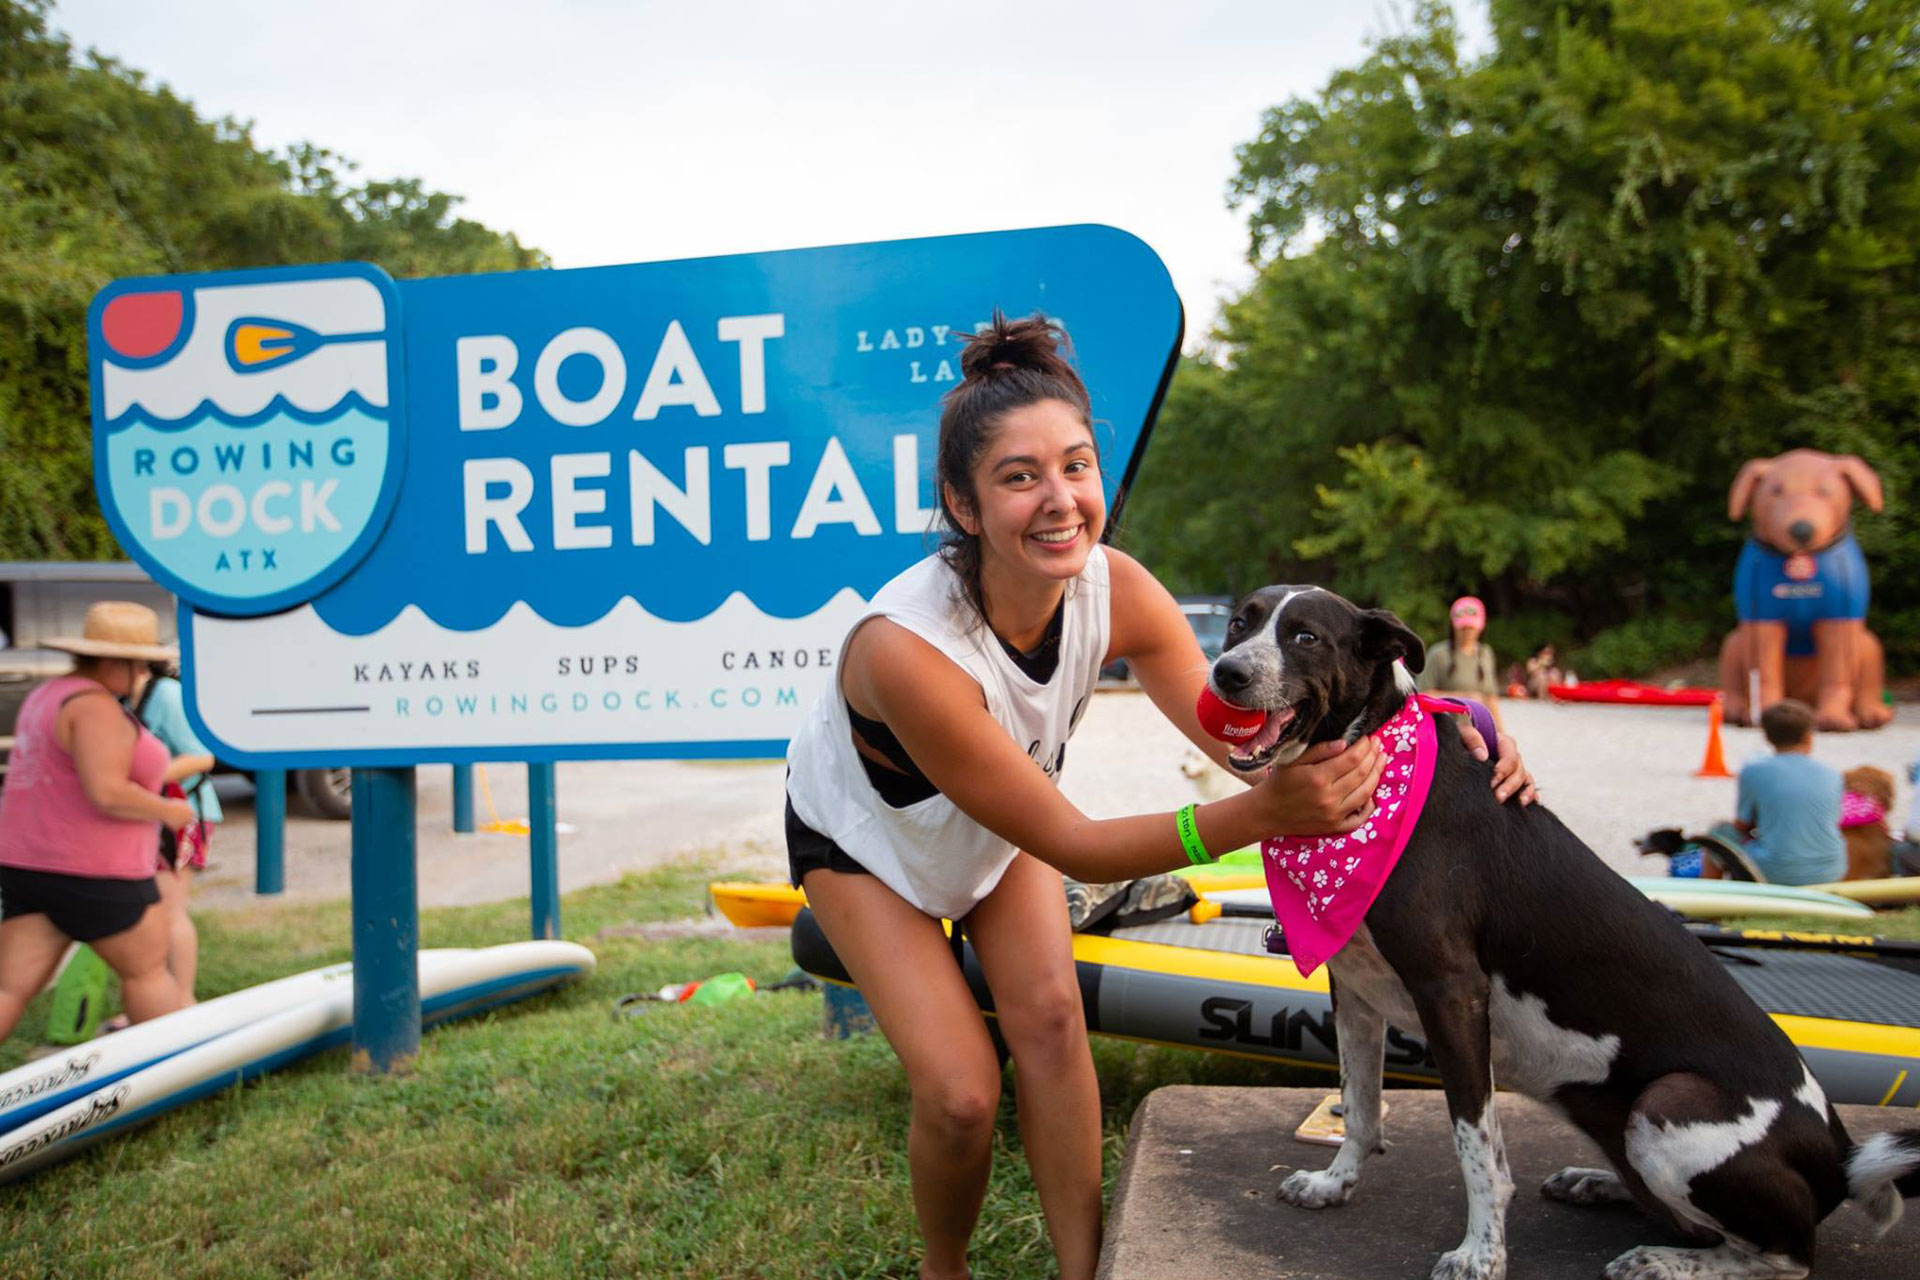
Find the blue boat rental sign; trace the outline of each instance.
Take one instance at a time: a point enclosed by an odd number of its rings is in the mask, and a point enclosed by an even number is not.
[[[1142,241],[1106,226],[1074,226],[610,267],[399,281],[360,264],[114,282],[94,302],[90,330],[96,479],[106,516],[131,555],[178,595],[190,713],[224,757],[249,765],[777,754],[832,671],[846,627],[883,582],[937,546],[930,474],[941,396],[959,380],[959,348],[994,309],[1058,319],[1090,389],[1110,502],[1120,497],[1181,343],[1181,308],[1162,263]]]

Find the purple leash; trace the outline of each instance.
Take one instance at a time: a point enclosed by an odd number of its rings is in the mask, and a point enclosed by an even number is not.
[[[1428,695],[1421,695],[1435,702],[1449,704],[1458,708],[1469,717],[1475,729],[1483,739],[1488,751],[1488,763],[1497,763],[1499,758],[1498,733],[1490,711],[1486,705],[1474,700]]]

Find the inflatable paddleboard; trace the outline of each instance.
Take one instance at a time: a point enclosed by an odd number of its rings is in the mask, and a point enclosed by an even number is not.
[[[352,965],[343,963],[301,973],[221,996],[26,1064],[0,1076],[0,1142],[9,1131],[164,1060],[267,1018],[344,990],[351,1010]],[[568,973],[549,978],[549,983],[592,970],[592,954],[573,944],[532,942],[483,950],[439,949],[418,953],[424,1019],[430,1010],[444,1018],[458,1013],[448,1009],[459,991],[527,972],[566,968]]]
[[[1263,921],[1228,917],[1201,924],[1178,919],[1114,931],[1110,936],[1075,934],[1072,943],[1087,1026],[1091,1033],[1157,1044],[1206,1050],[1337,1071],[1336,1038],[1325,969],[1303,979],[1288,958],[1265,952]],[[1920,1104],[1920,960],[1714,944],[1734,980],[1788,1033],[1832,1101],[1913,1107]],[[799,967],[823,981],[851,985],[810,911],[802,911],[793,923],[792,954]],[[1421,1038],[1389,1026],[1385,1049],[1386,1073],[1398,1079],[1437,1082],[1438,1068]],[[965,952],[965,973],[976,1002],[990,1015],[993,1001],[970,945]]]

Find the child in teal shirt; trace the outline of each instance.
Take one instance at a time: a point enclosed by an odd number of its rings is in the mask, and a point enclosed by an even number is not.
[[[1746,764],[1739,773],[1735,825],[1747,852],[1769,882],[1794,886],[1843,880],[1846,870],[1845,844],[1839,825],[1843,783],[1840,773],[1811,757],[1815,717],[1810,706],[1794,700],[1785,700],[1764,710],[1760,724],[1776,754]]]

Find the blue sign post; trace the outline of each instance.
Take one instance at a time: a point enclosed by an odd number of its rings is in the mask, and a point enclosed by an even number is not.
[[[419,1048],[421,1004],[417,964],[418,919],[415,844],[416,792],[413,768],[386,766],[354,770],[352,777],[353,824],[350,875],[353,896],[354,1020],[352,1061],[355,1070],[381,1074],[407,1069]]]
[[[475,829],[475,817],[473,787],[473,766],[469,764],[457,764],[452,767],[452,808],[451,827],[456,833],[471,834]]]
[[[551,763],[531,763],[526,767],[529,799],[531,935],[534,939],[556,939],[560,937],[555,766]]]
[[[284,891],[284,842],[286,803],[286,773],[279,769],[259,769],[254,772],[256,836],[256,894],[263,896],[278,895]]]
[[[129,553],[180,596],[185,685],[194,726],[224,759],[257,768],[633,757],[777,756],[815,695],[830,684],[844,630],[880,585],[935,547],[930,475],[941,396],[959,381],[959,350],[991,312],[1045,313],[1065,326],[1091,393],[1111,503],[1117,507],[1178,352],[1182,314],[1165,269],[1146,244],[1111,227],[1073,226],[640,265],[393,282],[365,265],[121,281],[103,290],[91,314],[96,472],[104,512]],[[557,884],[536,856],[535,931],[558,930]],[[368,860],[412,863],[410,823],[406,848],[368,844]],[[358,875],[363,817],[356,804],[356,920],[371,929]],[[361,1021],[407,1005],[384,998],[357,1010]]]

